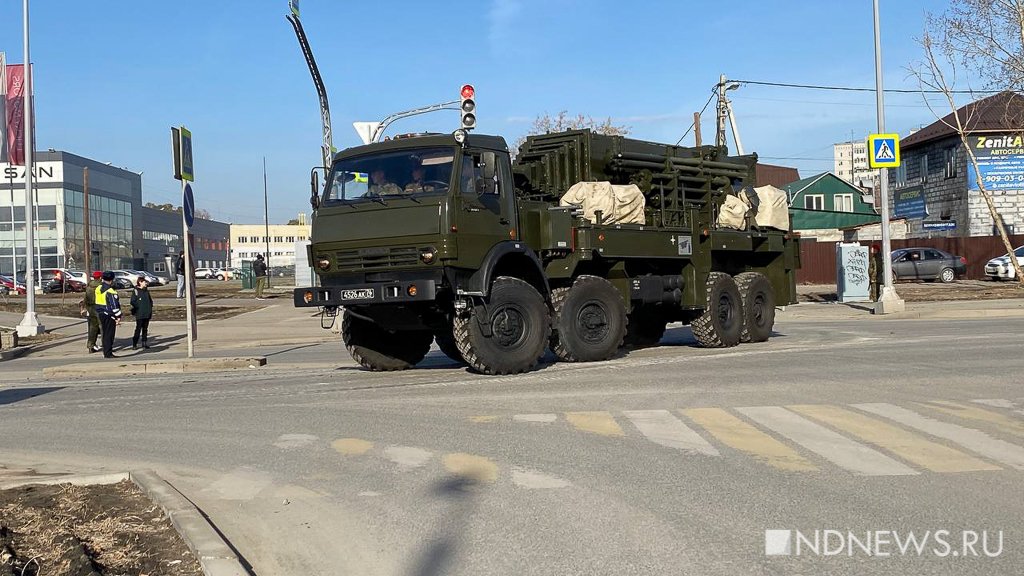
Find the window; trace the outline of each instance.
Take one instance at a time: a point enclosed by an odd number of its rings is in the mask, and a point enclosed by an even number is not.
[[[249,240],[251,244],[252,243],[256,243],[259,242],[259,238],[256,236],[251,236]]]
[[[153,271],[156,272],[161,273],[165,272],[165,264],[161,262],[157,262],[153,264]]]
[[[929,166],[928,165],[928,159],[927,154],[921,156],[919,163],[919,175],[921,183],[927,182]]]
[[[853,212],[853,194],[838,194],[833,197],[834,211],[841,212]]]
[[[237,238],[237,242],[240,243],[246,243],[246,237],[242,236],[241,236]]]
[[[929,260],[941,260],[946,257],[940,252],[936,250],[932,249],[927,249],[929,250],[925,250],[925,258]]]
[[[906,162],[902,162],[899,166],[891,171],[892,176],[895,184],[901,185],[906,183],[907,178],[906,171]]]
[[[945,178],[950,179],[955,178],[957,174],[958,154],[958,148],[954,146],[945,149],[944,153],[945,165]]]
[[[824,210],[824,195],[805,195],[804,202],[804,208],[811,210]]]
[[[276,243],[281,243],[284,241],[282,236],[274,236],[274,240],[272,240]]]
[[[290,243],[294,243],[295,241],[295,237],[293,236],[288,236],[287,238],[286,236],[286,241]]]

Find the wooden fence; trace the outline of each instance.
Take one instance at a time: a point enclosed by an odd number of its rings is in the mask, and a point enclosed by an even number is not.
[[[984,267],[988,260],[1006,254],[1006,250],[999,236],[980,236],[974,237],[891,240],[892,249],[911,247],[930,247],[940,249],[952,254],[965,257],[967,261],[967,279],[985,279]],[[836,280],[835,243],[825,242],[802,241],[800,245],[801,249],[801,268],[797,274],[797,283],[802,284],[834,284]],[[1024,235],[1012,235],[1011,244],[1015,248],[1024,244]],[[867,246],[877,242],[880,246],[880,241],[860,241]]]

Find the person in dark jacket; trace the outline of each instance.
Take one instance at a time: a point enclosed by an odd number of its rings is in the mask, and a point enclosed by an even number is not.
[[[186,279],[185,272],[185,261],[183,255],[179,255],[176,262],[176,274],[177,280],[176,293],[176,297],[180,299],[185,297],[185,292],[186,288],[185,283]]]
[[[137,350],[141,342],[142,349],[148,349],[149,347],[147,343],[149,323],[152,317],[153,309],[153,301],[151,295],[148,291],[148,282],[145,277],[140,276],[130,300],[131,312],[134,317],[136,325],[132,341],[132,349]]]
[[[82,303],[84,309],[84,313],[88,318],[88,327],[87,346],[89,354],[102,350],[96,343],[100,333],[100,320],[96,311],[95,290],[100,284],[102,272],[98,271],[94,271],[93,276],[86,287]]]
[[[257,254],[256,259],[253,264],[253,270],[256,282],[255,291],[255,298],[258,300],[263,300],[263,292],[267,285],[268,281],[268,268],[265,262],[262,254]]]
[[[95,307],[101,323],[103,358],[114,358],[113,345],[116,327],[121,323],[122,313],[117,292],[112,286],[115,276],[112,271],[104,271],[101,277],[102,282],[95,290]]]

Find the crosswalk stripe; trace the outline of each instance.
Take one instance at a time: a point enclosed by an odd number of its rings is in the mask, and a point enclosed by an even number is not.
[[[851,440],[783,408],[776,406],[737,408],[739,412],[765,427],[770,429],[839,466],[858,474],[867,475],[916,475],[917,471],[871,448]]]
[[[1024,410],[1019,403],[1004,399],[974,399],[972,402],[998,408],[1010,409],[1015,413],[1024,415]]]
[[[609,412],[603,411],[592,411],[588,412],[566,412],[565,415],[567,421],[576,428],[582,431],[593,433],[606,436],[624,436],[624,432]]]
[[[881,416],[931,435],[949,440],[985,457],[1018,469],[1024,469],[1024,449],[1018,446],[990,436],[981,431],[933,419],[904,408],[885,403],[853,404],[855,408]]]
[[[513,421],[518,422],[545,423],[555,422],[557,419],[557,414],[552,414],[543,413],[541,414],[519,414],[513,415]]]
[[[865,441],[888,450],[908,461],[935,472],[962,472],[988,470],[997,470],[1001,468],[944,445],[936,443],[877,419],[834,406],[826,405],[791,405],[789,409],[822,422]]]
[[[730,447],[753,456],[756,460],[778,469],[790,471],[817,471],[818,467],[808,461],[786,445],[726,411],[718,408],[695,408],[680,410],[681,413],[703,428],[718,440]]]
[[[622,412],[648,440],[660,445],[693,453],[698,453],[713,456],[719,456],[718,450],[680,420],[666,410],[635,410]]]
[[[1019,436],[1024,436],[1024,422],[1004,415],[1000,413],[952,401],[930,401],[926,404],[919,404],[946,414],[965,419],[986,422],[1005,432]]]

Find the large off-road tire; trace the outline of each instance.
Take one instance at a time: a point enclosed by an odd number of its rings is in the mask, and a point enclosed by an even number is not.
[[[483,305],[472,306],[468,312],[455,317],[453,324],[455,341],[464,360],[472,369],[485,374],[515,374],[533,369],[543,354],[549,339],[551,328],[548,308],[543,298],[535,288],[526,282],[515,278],[502,276],[495,280]]]
[[[351,355],[362,367],[372,371],[389,371],[409,369],[423,359],[429,351],[433,336],[429,331],[419,330],[411,330],[390,332],[376,324],[353,315],[347,310],[343,314],[342,331],[343,342]]]
[[[434,333],[434,340],[441,351],[443,353],[452,360],[461,363],[465,362],[454,338],[451,327],[447,329],[440,331]]]
[[[627,327],[623,342],[623,346],[629,349],[638,349],[657,346],[663,337],[668,322],[660,315],[661,310],[659,306],[646,305],[635,307],[627,316]]]
[[[594,276],[580,276],[571,287],[552,290],[552,303],[555,314],[550,346],[555,355],[561,360],[569,362],[588,362],[606,360],[614,356],[623,341],[626,325],[626,310],[621,296],[611,283],[602,278]]]
[[[730,275],[719,272],[711,272],[706,283],[706,308],[703,314],[691,323],[693,335],[701,346],[711,348],[731,347],[739,344],[743,325],[741,297],[736,283]]]
[[[770,337],[774,325],[775,305],[774,293],[771,284],[763,274],[752,272],[746,272],[736,276],[735,281],[740,292],[743,311],[743,324],[740,338],[740,342],[764,342]]]

